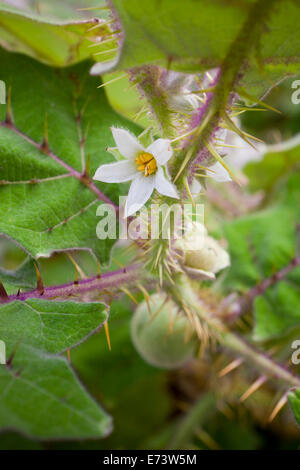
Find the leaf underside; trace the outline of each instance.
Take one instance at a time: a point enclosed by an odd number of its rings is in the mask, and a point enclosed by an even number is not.
[[[186,0],[185,2],[170,0],[140,2],[139,0],[112,0],[113,5],[116,9],[125,30],[125,40],[117,69],[125,69],[151,63],[157,63],[187,72],[197,72],[221,66],[234,40],[242,30],[243,25],[255,2],[248,0],[233,2],[210,0]],[[291,0],[283,2],[272,2],[271,10],[261,35],[252,50],[245,64],[240,63],[245,74],[240,83],[247,87],[247,91],[257,97],[262,96],[280,80],[289,75],[298,73],[300,62],[300,32],[297,24],[300,12],[300,5]]]
[[[56,66],[67,66],[81,61],[92,56],[93,51],[90,47],[96,36],[101,37],[101,41],[107,39],[111,31],[108,26],[95,28],[98,15],[105,20],[109,16],[105,12],[97,10],[88,12],[78,11],[72,2],[63,2],[56,0],[52,0],[51,3],[40,1],[38,11],[34,11],[29,4],[24,11],[4,4],[0,4],[0,45],[9,51],[22,52],[44,63]],[[107,50],[117,46],[114,39],[111,44],[97,46],[97,52]],[[100,7],[104,2],[100,0],[96,2],[86,2],[86,6],[91,7],[93,3]],[[103,60],[111,56],[105,54],[101,56],[97,56],[97,60]]]

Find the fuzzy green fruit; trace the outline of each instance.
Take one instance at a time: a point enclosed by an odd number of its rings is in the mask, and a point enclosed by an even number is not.
[[[172,301],[168,301],[162,308],[162,305],[166,298],[163,294],[153,294],[150,299],[150,306],[152,314],[155,318],[151,318],[146,302],[144,301],[137,307],[131,321],[131,334],[132,340],[137,350],[144,360],[150,364],[159,368],[172,369],[180,367],[194,356],[197,345],[200,343],[193,332],[186,341],[186,333],[188,328],[191,332],[191,327],[186,317],[178,311],[177,307]],[[172,332],[170,332],[170,318],[172,318]],[[154,314],[159,310],[158,315]]]

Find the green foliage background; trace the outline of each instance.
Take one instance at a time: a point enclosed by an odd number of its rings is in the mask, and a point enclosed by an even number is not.
[[[266,420],[279,396],[275,383],[268,384],[242,405],[238,399],[257,376],[248,366],[222,379],[216,379],[218,371],[229,362],[226,353],[206,352],[203,357],[174,372],[167,372],[147,365],[138,355],[131,343],[129,324],[135,304],[124,295],[108,306],[97,298],[84,303],[71,300],[51,301],[37,299],[0,305],[0,338],[6,342],[8,357],[14,357],[10,367],[0,366],[0,449],[124,449],[155,448],[240,449],[299,448],[300,431],[291,414],[300,422],[300,392],[296,390],[289,394],[290,405],[268,426]],[[126,79],[106,89],[96,89],[102,78],[88,75],[94,60],[102,60],[89,49],[93,15],[108,19],[107,11],[82,12],[77,7],[104,6],[101,0],[27,2],[24,12],[0,2],[0,76],[10,91],[15,130],[5,125],[7,105],[0,105],[0,231],[3,235],[0,246],[0,277],[9,295],[35,286],[36,276],[32,258],[38,259],[45,285],[60,284],[74,280],[74,267],[64,252],[68,248],[88,276],[96,273],[98,257],[104,270],[113,270],[130,262],[130,256],[118,247],[112,251],[112,243],[96,239],[96,207],[102,202],[99,191],[117,203],[118,194],[126,194],[128,186],[95,184],[95,190],[82,184],[76,176],[89,161],[91,175],[101,163],[114,160],[104,149],[113,145],[110,125],[120,126],[139,134],[149,121],[148,115],[133,123],[133,117],[142,105]],[[299,252],[300,144],[297,140],[289,150],[269,150],[261,162],[248,164],[245,171],[249,181],[246,196],[264,190],[265,197],[258,210],[234,218],[222,213],[207,201],[208,223],[218,235],[226,237],[232,265],[213,291],[215,298],[234,292],[242,294],[289,263]],[[197,72],[221,65],[255,1],[229,2],[223,1],[113,0],[127,34],[116,70],[102,80],[113,78],[129,67],[152,63],[190,72]],[[273,2],[268,25],[255,48],[247,55],[248,65],[241,86],[255,97],[261,96],[279,80],[298,72],[300,36],[298,30],[299,6],[296,1]],[[252,311],[245,316],[246,338],[263,349],[275,348],[279,360],[287,363],[291,354],[291,342],[300,335],[300,271],[299,267],[255,300]],[[242,119],[245,129],[270,143],[291,138],[299,130],[300,108],[291,103],[291,77],[268,95],[267,102],[283,114],[250,112]],[[109,318],[112,352],[108,348],[102,324]],[[232,65],[243,52],[243,43],[237,43]],[[46,121],[49,149],[42,149]],[[102,52],[117,46],[113,43],[96,50]],[[107,52],[105,59],[115,58],[116,53]],[[65,352],[71,348],[71,365]]]

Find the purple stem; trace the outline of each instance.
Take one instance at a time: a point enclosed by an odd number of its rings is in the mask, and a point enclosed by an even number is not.
[[[31,291],[11,295],[6,298],[1,298],[1,303],[8,303],[16,300],[25,301],[31,298],[51,299],[59,297],[60,298],[66,298],[70,296],[82,294],[95,290],[102,291],[106,289],[118,288],[121,284],[127,284],[136,280],[141,277],[141,265],[135,264],[122,269],[85,279],[57,286],[46,287],[42,290],[37,288]]]

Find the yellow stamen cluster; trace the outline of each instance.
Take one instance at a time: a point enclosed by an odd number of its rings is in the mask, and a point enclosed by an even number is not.
[[[156,161],[153,155],[149,153],[145,152],[143,152],[136,157],[136,163],[139,171],[143,172],[145,176],[148,176],[155,173],[157,170],[157,166]]]

